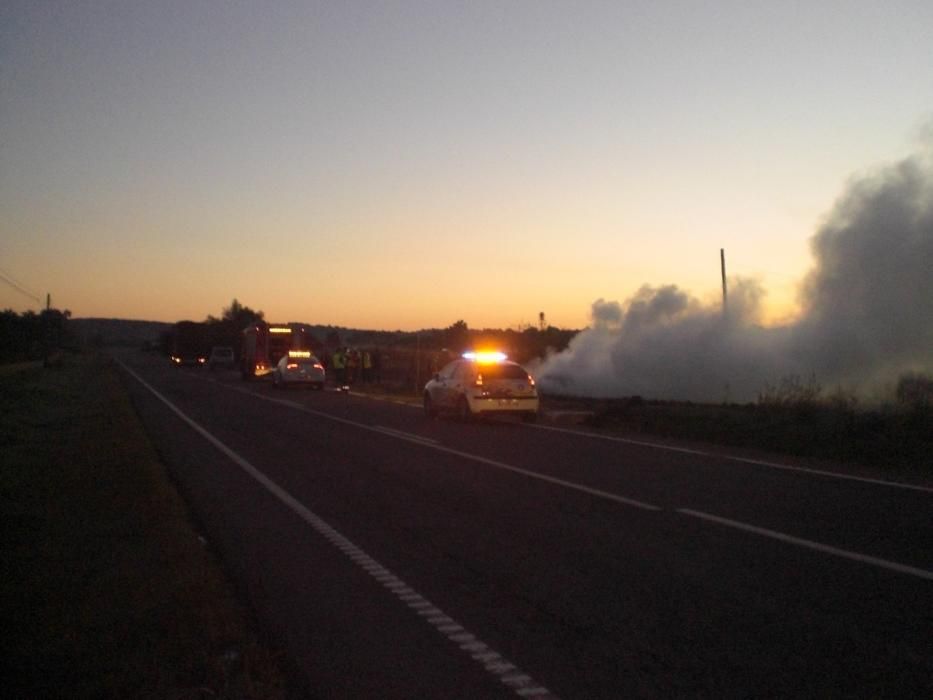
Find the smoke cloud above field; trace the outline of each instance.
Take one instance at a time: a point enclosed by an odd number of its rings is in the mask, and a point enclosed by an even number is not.
[[[777,328],[760,324],[761,300],[766,291],[753,279],[730,278],[727,313],[719,303],[704,303],[676,285],[644,286],[623,303],[598,299],[591,308],[592,325],[576,337],[565,351],[547,358],[537,369],[541,387],[554,392],[601,397],[640,395],[652,398],[706,401],[750,401],[767,386],[793,376],[813,378],[825,388],[839,387],[867,396],[886,391],[906,372],[933,372],[933,139],[928,139],[917,155],[852,180],[810,242],[815,264],[798,289],[803,312],[797,321]]]

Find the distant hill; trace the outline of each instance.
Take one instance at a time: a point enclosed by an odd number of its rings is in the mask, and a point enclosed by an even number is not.
[[[68,321],[68,330],[84,345],[141,347],[147,344],[154,346],[158,345],[161,333],[173,327],[172,323],[118,319],[90,318],[73,318]]]

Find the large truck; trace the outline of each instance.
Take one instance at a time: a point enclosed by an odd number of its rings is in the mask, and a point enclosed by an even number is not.
[[[314,340],[307,328],[302,324],[272,324],[261,321],[244,328],[241,358],[241,375],[244,380],[265,376],[272,373],[281,357],[287,355],[289,351],[306,350],[313,350]]]
[[[202,366],[207,362],[207,333],[205,324],[191,321],[179,321],[173,328],[169,355],[173,364],[177,366],[187,365]]]

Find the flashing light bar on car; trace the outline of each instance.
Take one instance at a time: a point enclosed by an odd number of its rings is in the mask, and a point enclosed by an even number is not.
[[[492,351],[472,352],[464,352],[461,356],[465,359],[472,360],[482,364],[483,363],[489,364],[501,362],[507,359],[507,355],[505,353],[498,351]]]
[[[289,327],[270,327],[268,332],[275,334],[290,334],[293,330]]]
[[[311,358],[311,351],[299,351],[293,350],[288,352],[288,358]]]

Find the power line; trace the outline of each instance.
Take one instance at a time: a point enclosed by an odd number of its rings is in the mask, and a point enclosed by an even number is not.
[[[24,295],[27,296],[33,300],[38,304],[42,303],[39,297],[25,288],[0,269],[0,280],[6,283],[10,286]]]

